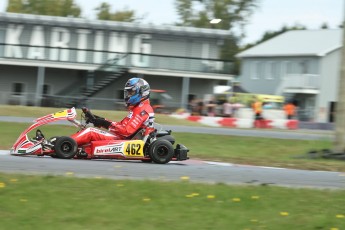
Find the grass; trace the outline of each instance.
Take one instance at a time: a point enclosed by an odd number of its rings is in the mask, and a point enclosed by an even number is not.
[[[325,190],[297,189],[262,186],[230,186],[222,184],[213,185],[197,184],[186,182],[167,182],[111,180],[107,179],[82,179],[71,176],[62,177],[48,176],[31,176],[4,174],[0,174],[0,210],[1,222],[0,229],[64,229],[68,230],[89,229],[138,229],[145,230],[162,229],[166,230],[173,229],[270,229],[274,230],[309,229],[341,229],[345,225],[344,198],[345,190]]]

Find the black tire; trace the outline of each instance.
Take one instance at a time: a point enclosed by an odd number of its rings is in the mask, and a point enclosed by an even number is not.
[[[175,143],[175,138],[173,136],[169,135],[167,135],[163,136],[157,137],[157,139],[163,139],[169,141],[173,146]]]
[[[151,163],[152,161],[152,159],[142,159],[141,161],[144,163]]]
[[[49,142],[55,146],[56,142],[56,140],[60,137],[58,136],[54,136],[50,138],[49,141]],[[55,152],[53,154],[49,155],[50,157],[54,158],[58,158],[58,157]]]
[[[55,153],[57,157],[57,158],[68,159],[72,158],[76,155],[78,147],[76,142],[73,138],[65,136],[62,136],[56,140],[55,147]]]
[[[156,163],[161,164],[165,164],[169,162],[172,158],[174,153],[174,149],[172,144],[167,140],[163,139],[158,139],[152,143],[149,147],[149,154],[152,160]]]

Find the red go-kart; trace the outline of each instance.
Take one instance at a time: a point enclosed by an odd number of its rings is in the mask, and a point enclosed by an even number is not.
[[[68,136],[55,136],[48,139],[44,137],[43,133],[36,127],[58,121],[65,120],[70,122],[81,130],[88,128],[87,119],[95,117],[88,108],[82,108],[83,113],[80,121],[76,120],[77,113],[75,108],[71,108],[41,117],[35,120],[33,124],[21,133],[11,149],[11,155],[23,155],[50,156],[55,158],[70,159],[110,159],[133,160],[140,160],[144,162],[154,162],[160,164],[164,164],[170,161],[182,161],[188,159],[187,153],[190,151],[183,145],[178,143],[174,148],[175,140],[171,134],[171,130],[157,130],[152,124],[142,126],[133,136],[125,140],[112,140],[94,141],[82,146],[78,146],[75,140]],[[28,133],[36,128],[36,136],[30,140]],[[97,129],[92,126],[91,129]]]

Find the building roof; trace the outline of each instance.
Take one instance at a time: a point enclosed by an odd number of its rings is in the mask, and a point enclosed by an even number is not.
[[[229,38],[231,35],[228,30],[212,29],[189,27],[166,25],[144,24],[133,22],[106,21],[104,20],[92,20],[83,18],[67,17],[48,16],[42,15],[22,14],[14,13],[0,13],[0,21],[9,21],[13,23],[27,23],[40,24],[54,26],[59,26],[79,28],[83,28],[102,29],[132,32],[148,33],[169,34],[200,37],[206,37],[222,39]]]
[[[324,56],[330,52],[331,52],[342,47],[342,29],[321,29],[319,30],[296,30],[288,31],[271,39],[259,44],[236,55],[237,57],[242,58],[250,57],[293,56]]]

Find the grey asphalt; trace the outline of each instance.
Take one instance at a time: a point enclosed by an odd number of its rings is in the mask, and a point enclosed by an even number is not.
[[[0,154],[0,171],[7,173],[14,173],[69,176],[95,178],[126,179],[164,181],[179,181],[188,176],[190,182],[203,183],[221,183],[233,185],[248,185],[277,186],[303,188],[334,189],[345,189],[345,174],[337,172],[330,172],[299,170],[263,167],[240,165],[236,165],[224,163],[208,162],[196,160],[189,160],[181,162],[173,162],[163,165],[151,163],[143,163],[139,161],[97,160],[78,160],[74,159],[70,160],[56,159],[48,157],[41,157],[31,156],[23,157]]]

